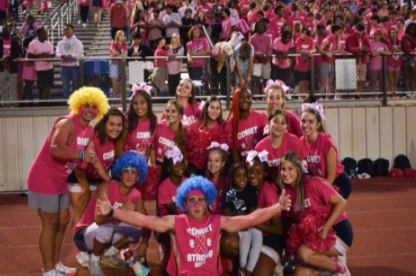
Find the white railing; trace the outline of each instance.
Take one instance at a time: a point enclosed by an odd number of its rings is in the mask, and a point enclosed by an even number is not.
[[[73,18],[76,18],[77,11],[76,0],[69,0],[69,1],[60,7],[59,7],[52,12],[50,22],[44,25],[48,32],[48,36],[53,46],[55,40],[60,38],[63,34],[63,30],[65,25],[71,23]]]

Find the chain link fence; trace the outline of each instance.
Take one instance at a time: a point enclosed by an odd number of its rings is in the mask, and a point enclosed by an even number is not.
[[[155,102],[165,102],[176,94],[176,88],[181,79],[191,78],[197,87],[198,96],[203,98],[209,95],[216,95],[230,101],[230,96],[236,87],[249,86],[256,97],[263,97],[263,90],[269,79],[281,79],[291,88],[287,94],[288,100],[304,100],[308,95],[313,95],[319,99],[350,99],[362,97],[372,98],[406,96],[415,96],[416,69],[415,57],[402,55],[386,56],[338,56],[333,60],[325,60],[320,56],[306,57],[299,55],[290,55],[284,58],[266,57],[260,62],[254,62],[249,76],[250,68],[239,67],[233,58],[222,63],[209,57],[198,57],[198,61],[191,65],[187,63],[186,57],[148,57],[144,59],[131,58],[119,59],[81,59],[78,66],[64,66],[59,59],[26,59],[4,63],[3,71],[0,70],[0,107],[56,105],[65,105],[68,97],[73,91],[82,86],[95,86],[101,88],[109,98],[111,103],[125,104],[130,94],[130,85],[144,82],[153,86],[152,97]],[[161,59],[165,62],[155,62]]]

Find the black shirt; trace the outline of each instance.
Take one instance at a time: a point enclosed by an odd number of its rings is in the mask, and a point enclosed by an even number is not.
[[[255,189],[248,183],[242,192],[237,192],[234,188],[230,188],[224,195],[222,203],[222,209],[228,208],[226,209],[231,209],[233,214],[238,214],[236,213],[242,212],[248,214],[250,209],[254,208],[255,210],[257,207],[257,193]]]

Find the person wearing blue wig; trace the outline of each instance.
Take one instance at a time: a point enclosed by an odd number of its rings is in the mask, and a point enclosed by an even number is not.
[[[222,230],[230,233],[234,233],[262,223],[284,210],[290,210],[291,202],[283,190],[279,202],[269,207],[257,210],[247,215],[230,217],[218,215],[212,215],[206,210],[215,198],[216,191],[212,183],[207,179],[201,176],[194,176],[184,181],[178,189],[176,197],[177,204],[186,213],[179,215],[168,215],[163,217],[149,216],[128,210],[117,209],[112,206],[111,201],[107,198],[97,200],[97,215],[101,217],[114,218],[128,224],[140,227],[146,226],[150,229],[162,233],[169,232],[174,253],[170,258],[167,270],[169,275],[220,275],[222,271],[219,271],[219,242]]]
[[[93,195],[81,219],[74,229],[74,240],[78,249],[84,252],[93,251],[87,265],[92,276],[101,276],[105,275],[102,270],[101,264],[109,267],[118,268],[126,267],[125,263],[118,259],[116,256],[120,249],[131,243],[136,242],[142,237],[137,253],[139,259],[146,256],[146,252],[149,238],[151,233],[148,229],[135,226],[110,217],[101,215],[96,212],[97,203],[105,200],[113,210],[124,210],[146,216],[147,214],[140,191],[135,189],[136,185],[140,186],[146,179],[147,175],[147,163],[145,157],[135,152],[127,152],[115,160],[112,170],[112,178],[117,180],[111,180],[99,185],[95,195]]]

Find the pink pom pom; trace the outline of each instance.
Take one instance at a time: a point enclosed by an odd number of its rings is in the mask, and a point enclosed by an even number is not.
[[[400,178],[404,177],[404,172],[401,170],[397,168],[393,168],[393,169],[389,171],[388,176],[394,178]]]
[[[409,169],[405,169],[404,173],[404,177],[415,178],[416,176],[416,171],[415,169],[407,168]]]
[[[143,184],[139,189],[142,195],[143,199],[147,201],[156,199],[157,185],[159,184],[162,171],[162,170],[161,166],[149,166],[148,169],[148,175],[146,180]]]
[[[191,128],[187,136],[187,157],[192,164],[199,170],[203,171],[206,167],[207,153],[207,148],[211,143],[211,136],[209,131],[205,131],[198,128]]]

